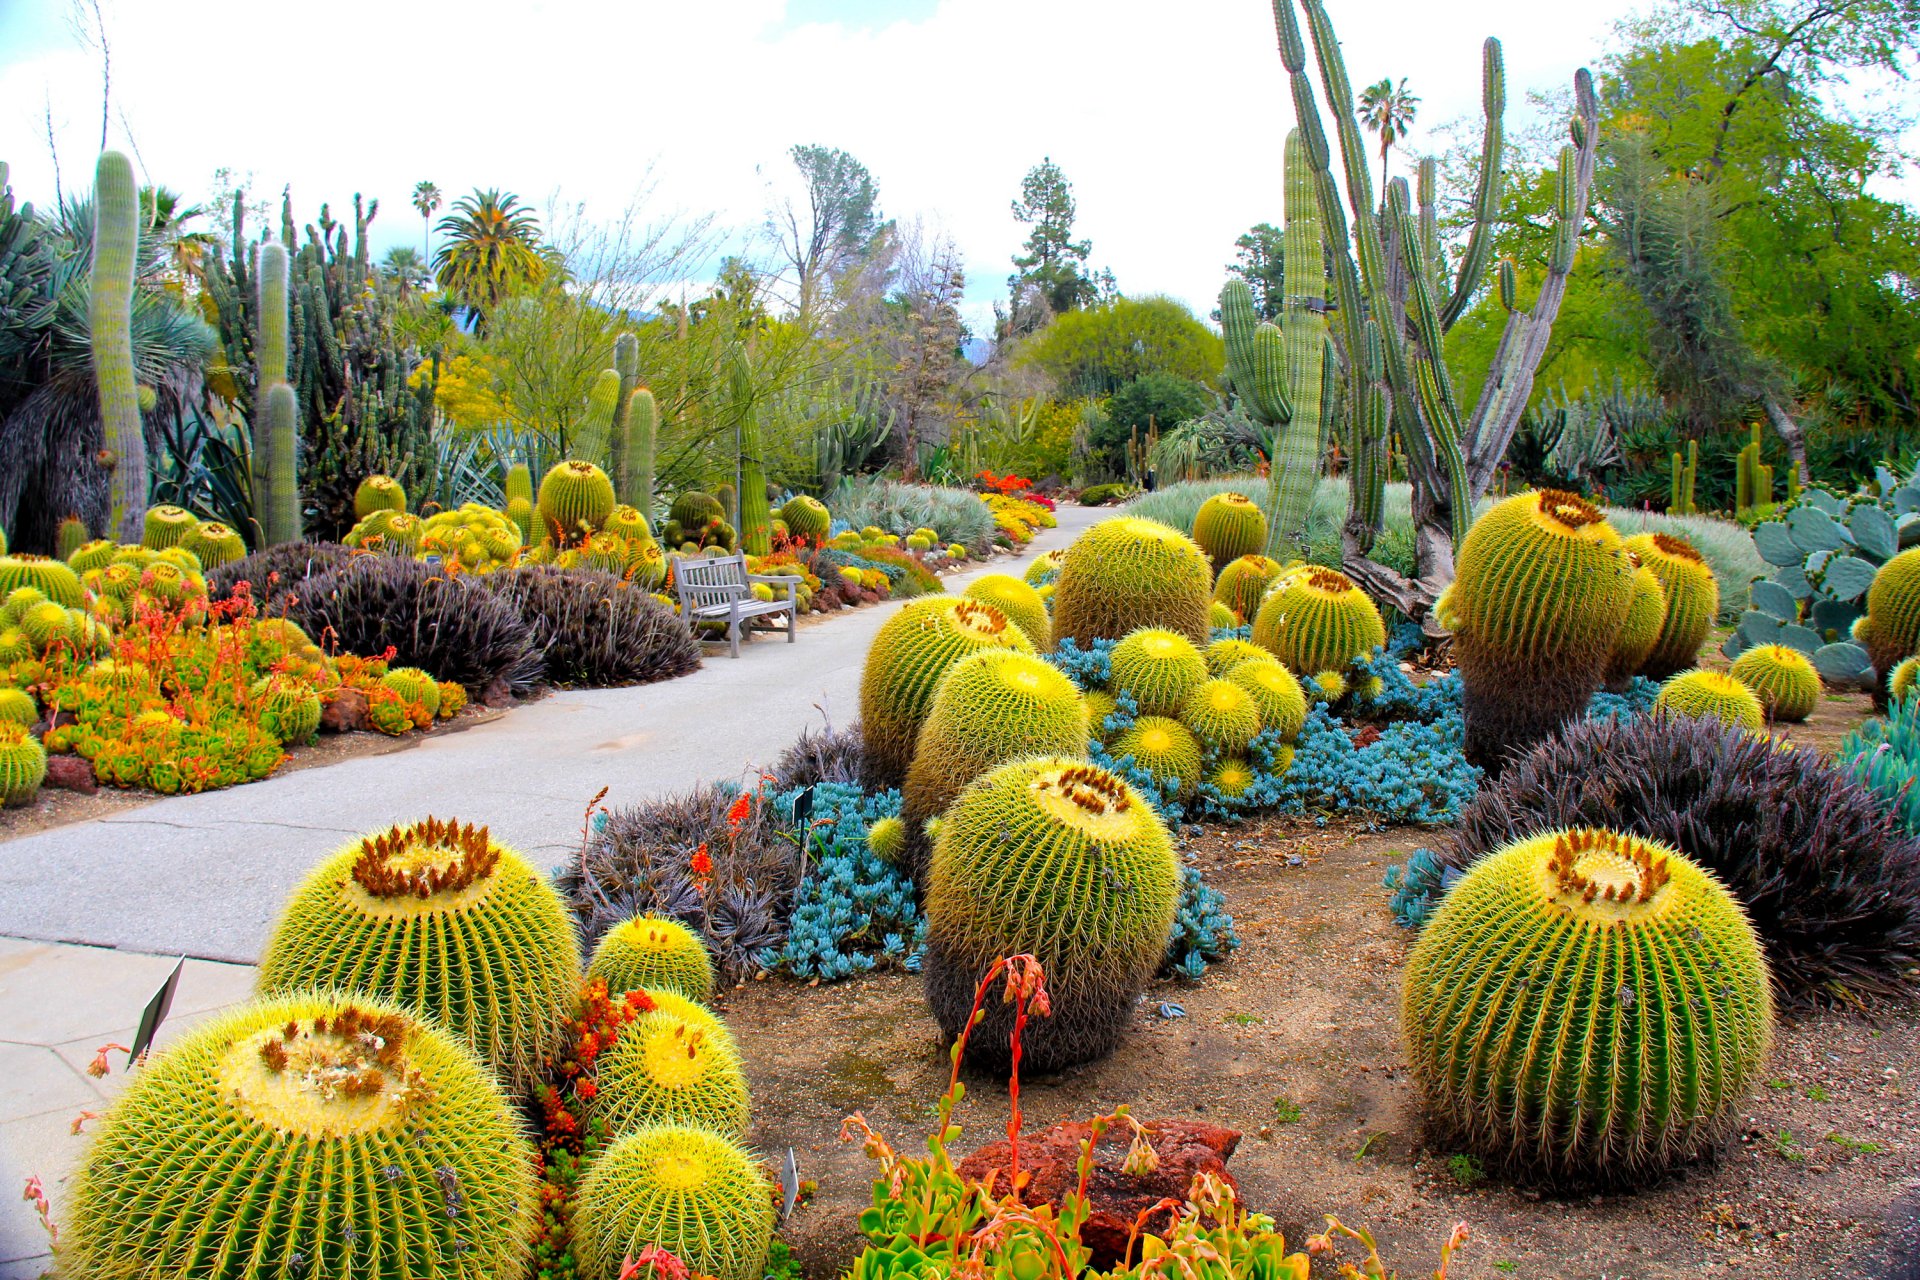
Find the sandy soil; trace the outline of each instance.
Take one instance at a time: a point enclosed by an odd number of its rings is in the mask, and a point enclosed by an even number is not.
[[[1196,1118],[1241,1129],[1247,1137],[1230,1163],[1251,1206],[1274,1215],[1293,1242],[1322,1227],[1322,1213],[1372,1227],[1402,1275],[1429,1274],[1449,1225],[1465,1219],[1474,1237],[1452,1276],[1477,1277],[1882,1276],[1889,1252],[1911,1250],[1888,1225],[1890,1204],[1920,1187],[1920,1009],[1812,1015],[1783,1025],[1766,1081],[1742,1112],[1736,1136],[1710,1158],[1633,1194],[1545,1195],[1482,1177],[1453,1150],[1429,1145],[1397,1044],[1398,981],[1411,936],[1393,923],[1380,877],[1422,839],[1422,832],[1379,833],[1271,822],[1208,832],[1189,847],[1227,898],[1246,945],[1200,984],[1156,983],[1137,1010],[1133,1035],[1113,1059],[1026,1085],[1022,1102],[1032,1129],[1130,1104],[1140,1117]],[[776,1161],[789,1145],[820,1192],[784,1228],[812,1277],[836,1276],[858,1248],[853,1218],[870,1196],[871,1167],[856,1146],[837,1141],[842,1115],[860,1110],[902,1150],[921,1150],[948,1063],[914,977],[888,974],[804,991],[777,980],[736,989],[723,1003],[753,1077],[756,1144]],[[1000,1135],[1007,1119],[1005,1087],[975,1078],[959,1113],[962,1154]]]

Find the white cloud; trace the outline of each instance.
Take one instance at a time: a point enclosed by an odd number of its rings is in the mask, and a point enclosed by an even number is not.
[[[927,218],[951,232],[965,254],[976,316],[997,295],[1025,232],[1007,213],[1025,169],[1049,153],[1075,184],[1082,233],[1128,293],[1168,292],[1207,312],[1238,233],[1281,214],[1279,154],[1291,113],[1268,6],[1260,0],[942,0],[922,17],[879,25],[788,24],[784,0],[712,0],[695,6],[652,0],[339,0],[319,11],[234,0],[106,0],[114,51],[115,146],[123,110],[148,171],[173,186],[200,193],[218,166],[254,173],[257,193],[293,184],[297,216],[311,218],[323,198],[344,209],[356,190],[381,198],[378,244],[417,243],[421,227],[406,200],[414,181],[430,177],[451,197],[476,186],[501,186],[542,205],[553,190],[610,216],[627,203],[651,163],[661,204],[717,213],[722,224],[749,231],[760,223],[767,174],[783,172],[787,147],[809,141],[847,148],[874,171],[888,215]],[[1535,0],[1336,3],[1354,82],[1406,75],[1429,125],[1478,112],[1481,38],[1504,37],[1511,117],[1525,110],[1525,89],[1562,89],[1581,60],[1597,57],[1608,26],[1629,7],[1626,0],[1545,12]],[[60,29],[58,0],[41,0],[38,15],[0,17],[1,131],[10,141],[16,192],[46,200],[54,183],[40,116],[50,94],[67,185],[85,184],[98,132],[98,64]]]

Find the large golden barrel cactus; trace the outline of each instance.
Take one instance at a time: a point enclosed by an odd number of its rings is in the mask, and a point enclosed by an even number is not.
[[[577,942],[566,905],[542,874],[523,857],[491,840],[488,828],[430,818],[359,838],[319,865],[294,891],[271,935],[256,980],[262,995],[329,987],[391,1001],[425,1015],[463,1039],[511,1085],[530,1086],[559,1045],[582,978]]]
[[[1633,676],[1642,669],[1658,641],[1665,622],[1667,609],[1665,592],[1656,574],[1639,561],[1637,554],[1628,549],[1627,554],[1634,565],[1633,592],[1625,618],[1613,644],[1604,675],[1604,681],[1608,688],[1617,692],[1625,689]]]
[[[1259,552],[1266,542],[1267,521],[1259,506],[1244,494],[1226,492],[1209,497],[1197,511],[1193,526],[1193,539],[1207,554],[1215,566],[1224,567],[1240,557]]]
[[[1304,566],[1282,573],[1269,588],[1254,619],[1253,639],[1297,675],[1306,676],[1325,671],[1342,672],[1350,663],[1386,643],[1386,627],[1375,603],[1350,579],[1339,571],[1319,566]]]
[[[1866,596],[1867,614],[1855,627],[1855,638],[1866,647],[1882,687],[1894,665],[1920,651],[1920,546],[1900,552],[1884,563],[1875,574]]]
[[[650,1246],[662,1249],[685,1265],[692,1274],[723,1280],[759,1280],[764,1273],[774,1220],[774,1191],[751,1154],[723,1136],[692,1128],[659,1125],[619,1137],[589,1168],[580,1186],[576,1212],[576,1247],[582,1280],[619,1280],[626,1260],[640,1258]]]
[[[1608,830],[1573,829],[1523,839],[1485,857],[1449,891],[1413,949],[1403,978],[1402,1033],[1408,1059],[1427,1103],[1445,1134],[1513,1171],[1561,1179],[1624,1181],[1653,1174],[1720,1136],[1764,1064],[1774,1022],[1769,976],[1757,935],[1739,904],[1716,878],[1667,845]]]
[[[938,829],[926,897],[929,936],[924,968],[929,1001],[944,1031],[953,1037],[966,1025],[978,981],[996,959],[1030,952],[1042,962],[1052,1003],[1052,1016],[1028,1021],[1023,1037],[1024,1068],[1041,1075],[1109,1054],[1123,1036],[1139,994],[1165,954],[1179,893],[1179,869],[1168,830],[1151,805],[1126,781],[1085,761],[1038,757],[1005,764],[972,784],[949,808]],[[968,1061],[999,1073],[1008,1070],[1012,1006],[991,998],[968,1043]]]
[[[1576,495],[1550,489],[1517,494],[1495,505],[1474,522],[1462,544],[1447,610],[1455,625],[1455,655],[1463,680],[1467,757],[1482,768],[1497,770],[1512,753],[1526,750],[1583,710],[1600,683],[1632,602],[1635,570],[1618,536],[1596,507]]]
[[[669,1010],[656,999],[658,1006],[623,1025],[613,1043],[603,1046],[596,1063],[596,1092],[588,1107],[590,1115],[605,1121],[616,1135],[653,1125],[672,1124],[703,1128],[735,1139],[745,1136],[750,1112],[748,1089],[740,1056],[730,1034],[714,1026],[712,1014],[690,1017]]]
[[[1065,552],[1053,600],[1053,635],[1056,643],[1069,638],[1084,648],[1097,638],[1117,640],[1140,627],[1161,627],[1181,633],[1198,646],[1208,641],[1212,570],[1204,553],[1193,540],[1159,521],[1121,516],[1097,524],[1083,532]]]
[[[1660,581],[1666,597],[1666,614],[1658,639],[1641,672],[1657,681],[1695,666],[1719,612],[1719,587],[1713,572],[1699,552],[1683,538],[1664,533],[1641,533],[1625,540],[1625,544]]]
[[[1022,579],[1009,574],[988,574],[974,580],[962,593],[965,597],[984,601],[1001,610],[1031,641],[1036,651],[1044,652],[1051,647],[1051,624],[1045,601],[1034,587]]]
[[[96,1132],[63,1217],[62,1271],[91,1280],[147,1280],[154,1277],[278,1280],[293,1276],[490,1280],[523,1273],[536,1219],[535,1158],[517,1117],[499,1086],[465,1046],[395,1006],[351,994],[296,995],[249,1004],[201,1024],[134,1074]]]
[[[869,649],[862,677],[861,708],[866,773],[869,781],[883,786],[898,785],[905,780],[922,724],[930,710],[940,681],[957,662],[973,653],[991,648],[1033,653],[1032,641],[997,608],[979,600],[941,596],[910,601],[878,631]]]
[[[1210,676],[1204,654],[1185,635],[1170,629],[1151,627],[1132,631],[1111,649],[1109,690],[1117,695],[1123,693],[1133,696],[1140,715],[1176,715],[1193,689]]]

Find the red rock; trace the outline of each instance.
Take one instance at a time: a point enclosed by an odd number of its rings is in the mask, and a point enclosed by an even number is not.
[[[368,699],[359,689],[343,688],[324,706],[319,729],[326,733],[341,733],[364,730],[367,726]]]
[[[46,786],[69,790],[85,795],[94,794],[98,789],[95,773],[89,761],[77,755],[63,753],[49,755],[44,782]]]
[[[504,678],[496,677],[483,689],[478,700],[483,705],[494,709],[511,707],[515,700],[511,690]]]
[[[1142,1175],[1128,1174],[1122,1168],[1131,1144],[1131,1131],[1124,1125],[1110,1127],[1094,1150],[1095,1162],[1088,1186],[1091,1213],[1081,1230],[1081,1241],[1092,1251],[1092,1268],[1105,1271],[1119,1265],[1138,1215],[1165,1198],[1183,1202],[1197,1174],[1212,1173],[1237,1191],[1237,1183],[1224,1165],[1242,1138],[1241,1132],[1197,1122],[1173,1120],[1146,1122],[1147,1136],[1158,1158],[1158,1169]],[[1020,1146],[1021,1171],[1032,1174],[1021,1191],[1026,1205],[1060,1205],[1065,1194],[1077,1187],[1080,1151],[1091,1130],[1087,1122],[1068,1122],[1022,1139]],[[980,1182],[993,1172],[995,1193],[1006,1194],[1010,1144],[1002,1140],[986,1145],[960,1163],[959,1173],[966,1178]],[[1146,1218],[1144,1230],[1158,1234],[1170,1229],[1175,1213],[1163,1208]]]

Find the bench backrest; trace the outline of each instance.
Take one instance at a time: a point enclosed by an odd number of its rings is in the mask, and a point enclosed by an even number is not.
[[[748,586],[744,555],[736,555],[704,559],[684,558],[677,560],[675,568],[676,589],[683,608],[696,610],[715,605],[723,606],[746,593],[744,589]]]

